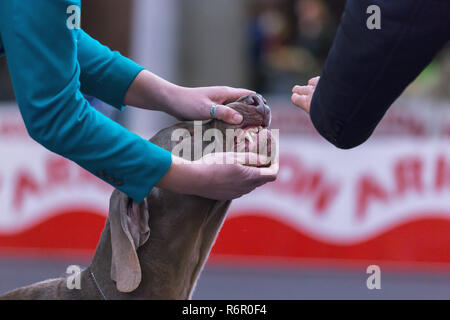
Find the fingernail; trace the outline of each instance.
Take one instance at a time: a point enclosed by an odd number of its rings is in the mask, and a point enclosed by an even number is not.
[[[238,124],[242,123],[243,120],[243,116],[240,114],[238,113],[233,116],[233,121],[237,123]]]

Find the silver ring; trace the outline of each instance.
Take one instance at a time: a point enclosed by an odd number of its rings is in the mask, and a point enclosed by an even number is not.
[[[215,104],[214,103],[211,107],[210,112],[211,118],[215,118],[216,114],[217,105]]]

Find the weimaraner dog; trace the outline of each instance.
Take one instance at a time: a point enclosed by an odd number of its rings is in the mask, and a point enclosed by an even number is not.
[[[69,289],[65,278],[52,279],[12,291],[0,297],[0,299],[46,299],[55,300],[78,299],[114,299],[118,300],[133,299],[190,299],[197,281],[225,218],[230,201],[217,201],[194,196],[173,193],[159,188],[154,188],[143,203],[138,204],[116,189],[111,196],[109,214],[92,262],[80,275],[80,289]],[[223,133],[228,129],[244,128],[246,135],[250,134],[269,133],[271,113],[266,101],[259,95],[250,95],[228,105],[244,115],[244,123],[239,126],[232,126],[216,120],[202,122],[203,133],[208,129],[214,128]],[[179,141],[172,141],[174,129],[187,129],[192,136],[195,124],[187,122],[164,129],[154,136],[150,141],[168,150],[172,151]],[[267,145],[269,150],[272,144],[270,140]],[[243,142],[249,147],[246,137]],[[254,149],[254,145],[250,144],[250,149]]]

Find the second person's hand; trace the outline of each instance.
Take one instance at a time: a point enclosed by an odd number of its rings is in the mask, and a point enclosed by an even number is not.
[[[302,109],[309,114],[310,110],[311,103],[316,87],[321,77],[316,77],[309,80],[308,85],[302,86],[296,85],[292,91],[292,95],[291,99],[293,104]]]

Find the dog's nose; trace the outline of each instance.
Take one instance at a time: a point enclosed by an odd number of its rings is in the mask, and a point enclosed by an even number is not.
[[[262,126],[264,127],[268,127],[270,126],[271,118],[271,110],[269,106],[268,107],[267,102],[265,98],[259,94],[253,94],[246,97],[241,98],[248,106],[256,108],[254,110],[260,115],[261,115],[263,120],[262,122]]]

